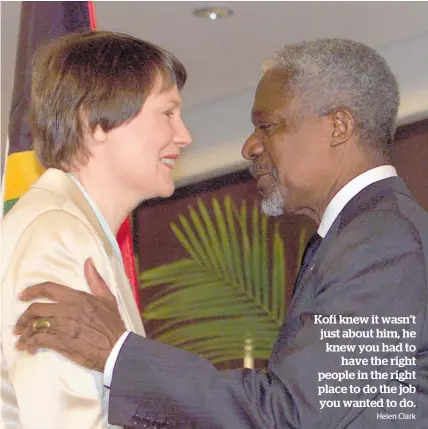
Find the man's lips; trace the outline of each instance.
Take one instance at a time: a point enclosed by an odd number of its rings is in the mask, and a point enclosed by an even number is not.
[[[265,176],[271,175],[273,173],[270,171],[263,170],[260,170],[256,171],[252,171],[251,173],[253,177],[255,180],[259,180],[261,178]]]
[[[271,170],[264,166],[257,164],[252,164],[249,169],[250,173],[253,177],[253,178],[257,180],[261,177],[272,173]]]
[[[253,176],[257,181],[262,178],[266,176],[271,175],[271,172],[265,172],[263,173],[261,172]]]
[[[256,182],[256,188],[259,193],[264,197],[265,195],[269,193],[269,189],[271,189],[273,183],[272,180],[272,174],[270,173],[262,173],[264,174],[259,174],[256,178],[255,176]]]
[[[269,193],[269,189],[271,189],[274,178],[273,179],[273,174],[272,165],[266,165],[253,163],[250,167],[250,172],[256,181],[256,188],[263,198]]]
[[[272,175],[269,173],[265,173],[267,174],[262,174],[256,177],[257,185],[261,185],[269,183],[273,182],[272,181]]]

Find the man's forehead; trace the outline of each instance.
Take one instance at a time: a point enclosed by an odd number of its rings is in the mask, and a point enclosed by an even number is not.
[[[262,78],[257,88],[254,104],[252,111],[252,116],[256,118],[261,115],[274,113],[288,106],[291,95],[288,90],[288,82],[287,75],[283,70],[274,69],[266,72]]]
[[[259,105],[255,100],[251,113],[252,118],[256,120],[262,118],[267,115],[275,113],[278,109],[278,105],[274,108],[273,102],[272,104],[268,104],[264,103],[264,104],[259,103]]]
[[[272,114],[287,107],[290,101],[290,98],[285,91],[275,90],[263,91],[263,88],[261,91],[257,91],[254,102],[252,110],[252,116],[256,118],[262,115]]]
[[[274,68],[266,71],[262,77],[259,84],[259,88],[266,90],[273,90],[278,91],[278,89],[286,89],[290,81],[290,77],[291,77],[290,73],[283,69],[279,68]]]

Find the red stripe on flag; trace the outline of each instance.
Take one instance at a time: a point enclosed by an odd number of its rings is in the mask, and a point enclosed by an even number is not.
[[[130,217],[128,217],[121,226],[118,232],[117,239],[121,252],[124,264],[125,271],[131,284],[136,302],[138,308],[140,308],[139,296],[138,291],[138,281],[135,264],[133,245],[132,230],[131,226]]]
[[[89,15],[91,30],[96,30],[97,25],[96,24],[95,12],[94,7],[93,1],[88,1],[88,7]]]

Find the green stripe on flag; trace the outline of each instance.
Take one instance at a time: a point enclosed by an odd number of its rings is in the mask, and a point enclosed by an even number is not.
[[[14,80],[9,123],[9,139],[8,156],[5,167],[4,200],[4,212],[10,209],[16,200],[29,190],[30,186],[39,178],[43,171],[34,154],[30,127],[28,116],[30,102],[32,65],[34,53],[39,46],[49,40],[56,39],[73,32],[91,30],[91,21],[90,10],[93,5],[85,1],[61,1],[53,2],[30,1],[21,3],[20,23]]]
[[[15,198],[17,199],[13,199],[5,201],[4,204],[3,215],[6,215],[7,213],[14,205],[19,199],[20,198]]]

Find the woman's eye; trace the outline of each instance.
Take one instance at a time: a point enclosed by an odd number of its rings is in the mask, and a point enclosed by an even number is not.
[[[165,111],[165,115],[169,118],[171,118],[174,114],[174,112],[170,111],[166,112]]]

